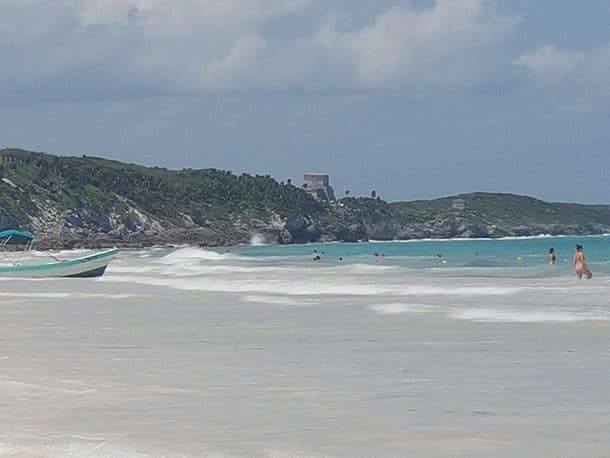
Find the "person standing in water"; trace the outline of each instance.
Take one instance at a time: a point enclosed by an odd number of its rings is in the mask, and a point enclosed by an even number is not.
[[[555,254],[555,250],[554,248],[550,248],[548,258],[550,266],[555,264],[557,259]]]
[[[583,245],[576,245],[576,252],[574,256],[573,262],[575,270],[576,275],[579,280],[583,278],[583,274],[587,279],[591,279],[593,275],[586,263],[586,259],[584,254]]]

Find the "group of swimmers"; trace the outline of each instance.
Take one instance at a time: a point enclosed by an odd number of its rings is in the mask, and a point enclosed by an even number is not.
[[[586,262],[583,245],[577,244],[575,253],[573,257],[573,265],[578,279],[582,279],[584,277],[587,279],[592,279],[593,274]],[[555,265],[557,258],[554,248],[549,248],[548,261],[550,265]],[[326,254],[323,250],[320,255],[317,250],[313,250],[313,262],[320,262],[322,259],[321,254]],[[384,257],[384,253],[375,252],[374,255],[375,262],[379,262],[379,259]],[[436,253],[436,257],[441,258],[443,257],[443,253]],[[479,256],[479,252],[475,250],[474,255]],[[339,261],[343,261],[343,257],[338,257]],[[442,262],[446,264],[446,261]]]
[[[319,254],[317,250],[314,250],[313,252],[313,256],[312,260],[315,262],[321,262],[322,260],[322,255],[326,254],[325,253],[324,251],[321,251]],[[343,258],[341,257],[338,258],[339,261],[343,261]]]
[[[322,251],[319,253],[317,249],[313,249],[313,256],[312,260],[315,262],[320,262],[322,261],[322,257],[325,253],[326,252]],[[375,252],[374,255],[375,262],[378,262],[380,258],[381,258],[385,257],[383,253]],[[339,257],[338,259],[339,261],[343,261],[343,257]]]
[[[584,254],[584,250],[583,245],[577,244],[573,258],[573,264],[577,278],[581,280],[584,276],[586,279],[590,279],[594,276],[588,265]],[[553,265],[556,263],[557,259],[554,248],[550,248],[548,258],[549,264]]]
[[[321,261],[322,259],[321,254],[325,254],[325,252],[323,250],[319,255],[317,250],[314,250],[313,253],[313,261],[316,262]]]

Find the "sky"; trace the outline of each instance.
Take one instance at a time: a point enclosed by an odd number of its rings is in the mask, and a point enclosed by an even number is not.
[[[368,195],[373,189],[386,200],[420,199],[476,191],[510,192],[555,201],[610,203],[610,0],[225,0],[0,0],[0,147],[20,147],[57,154],[92,155],[169,168],[216,168],[269,175],[300,184],[304,172],[328,172],[336,194]]]

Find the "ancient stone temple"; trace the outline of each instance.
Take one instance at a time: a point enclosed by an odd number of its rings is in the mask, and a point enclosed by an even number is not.
[[[331,203],[336,201],[333,189],[329,183],[329,175],[317,173],[306,173],[304,176],[304,180],[303,189],[318,200],[325,201]]]

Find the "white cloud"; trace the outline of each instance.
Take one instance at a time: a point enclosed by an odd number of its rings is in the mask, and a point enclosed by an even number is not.
[[[517,19],[504,16],[494,9],[492,3],[481,0],[438,0],[431,9],[417,11],[397,6],[381,13],[370,25],[351,33],[340,33],[331,25],[322,30],[318,39],[328,47],[346,52],[353,60],[356,84],[365,87],[379,87],[400,85],[406,81],[455,82],[478,75],[482,65],[467,65],[468,58],[501,37],[515,25]]]
[[[543,82],[557,82],[562,80],[569,76],[583,61],[585,57],[584,53],[564,50],[561,50],[551,45],[546,45],[537,49],[526,52],[514,61],[514,64],[521,67],[532,77]]]
[[[534,81],[544,86],[560,89],[564,95],[570,95],[580,103],[586,105],[597,104],[601,101],[610,100],[610,42],[587,51],[571,51],[559,49],[551,45],[546,45],[523,54],[512,63],[524,70],[527,75]]]
[[[243,83],[244,78],[239,78],[244,75],[247,79],[253,77],[248,74],[248,68],[256,68],[257,62],[267,50],[267,42],[261,37],[257,35],[247,36],[239,37],[233,44],[227,55],[217,59],[213,59],[202,68],[202,72],[205,78],[202,82],[203,86],[211,89],[216,88],[225,88],[235,86],[240,79]]]
[[[68,88],[71,82],[102,94],[107,86],[148,87],[167,92],[307,88],[386,88],[419,83],[448,85],[468,83],[479,78],[485,69],[485,50],[511,29],[516,20],[494,9],[494,0],[438,0],[427,9],[417,10],[402,6],[377,11],[376,16],[358,20],[365,26],[352,30],[344,30],[341,23],[328,19],[335,17],[329,3],[321,0],[136,0],[0,0],[0,87],[48,87],[61,80]],[[315,2],[321,14],[309,14]],[[272,27],[282,23],[281,34]],[[291,30],[290,24],[306,26]]]

